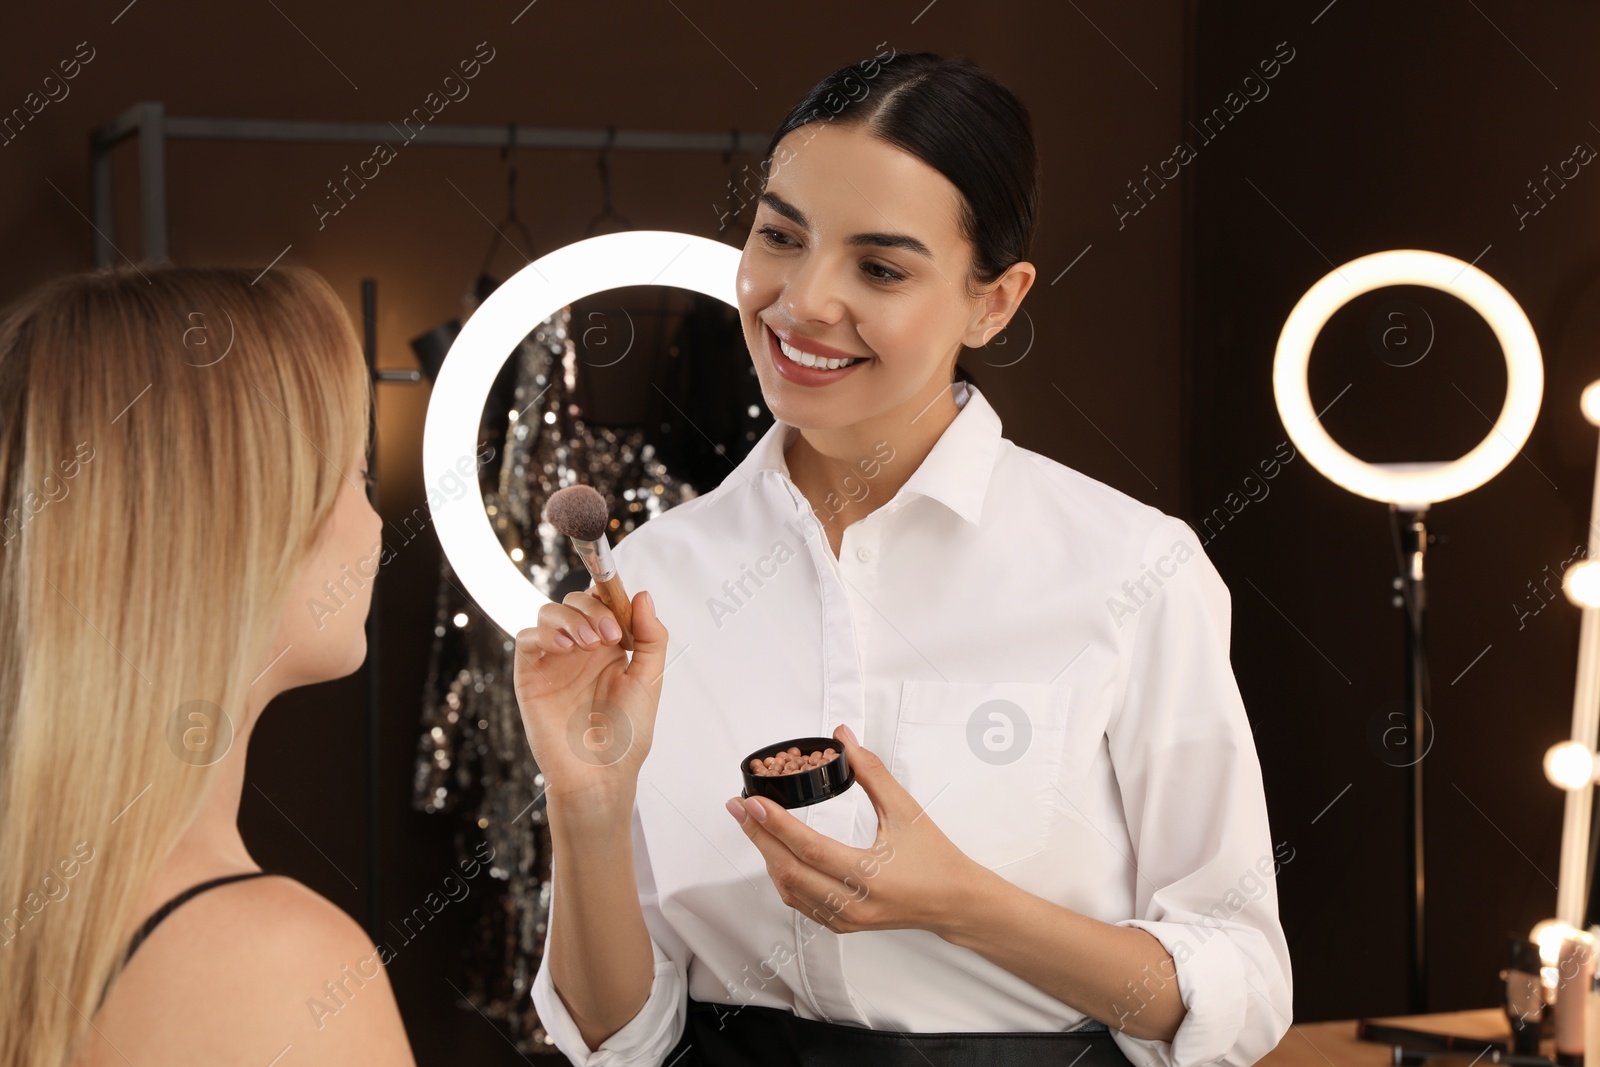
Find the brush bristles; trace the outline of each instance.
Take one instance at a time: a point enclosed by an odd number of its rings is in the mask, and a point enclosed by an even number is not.
[[[605,500],[598,491],[587,485],[575,485],[558,490],[548,498],[543,512],[544,518],[560,532],[572,538],[588,541],[599,541],[604,535],[609,516]]]

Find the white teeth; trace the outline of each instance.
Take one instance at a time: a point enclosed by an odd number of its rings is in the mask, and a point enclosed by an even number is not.
[[[809,367],[825,369],[837,369],[862,361],[858,358],[846,359],[824,359],[802,351],[786,343],[779,339],[779,346],[784,355],[793,361]]]

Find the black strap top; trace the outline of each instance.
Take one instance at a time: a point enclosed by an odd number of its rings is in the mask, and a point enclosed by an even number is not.
[[[125,952],[123,960],[124,965],[159,924],[177,908],[202,892],[232,882],[270,875],[277,872],[263,870],[217,877],[190,887],[171,898],[146,920],[132,938]]]
[[[177,894],[146,919],[131,939],[124,953],[122,964],[124,968],[135,952],[150,935],[157,926],[177,908],[200,893],[225,884],[280,873],[272,870],[263,870],[216,877],[190,887]],[[103,1005],[110,988],[108,983],[102,990],[96,1008],[96,1012]]]

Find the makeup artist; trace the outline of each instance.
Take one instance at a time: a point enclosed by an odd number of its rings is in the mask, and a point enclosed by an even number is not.
[[[1040,175],[1028,111],[1010,91],[966,60],[885,53],[828,75],[787,115],[770,144],[736,287],[745,336],[774,425],[715,490],[663,513],[614,547],[619,571],[632,593],[634,654],[620,650],[615,615],[589,591],[570,594],[517,636],[516,691],[546,790],[554,853],[550,929],[532,1000],[557,1047],[577,1065],[872,1064],[1249,1065],[1274,1047],[1290,1025],[1293,980],[1273,878],[1293,850],[1272,843],[1252,731],[1229,663],[1230,594],[1186,523],[1005,438],[994,407],[954,366],[962,347],[982,347],[1011,322],[1037,275],[1030,254]],[[836,737],[860,786],[802,809],[737,798],[743,756],[786,737]],[[1060,378],[1096,355],[1044,345],[1033,356]]]

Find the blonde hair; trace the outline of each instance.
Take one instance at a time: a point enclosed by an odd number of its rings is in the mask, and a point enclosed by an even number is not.
[[[120,969],[125,943],[145,916],[133,913],[152,876],[199,810],[215,758],[195,758],[185,704],[206,700],[239,728],[250,688],[266,658],[285,601],[350,472],[341,469],[369,440],[371,382],[350,317],[329,283],[308,267],[194,268],[150,264],[75,274],[46,283],[8,307],[0,319],[0,647],[0,1038],[0,1067],[67,1064],[80,1048],[103,992]]]

